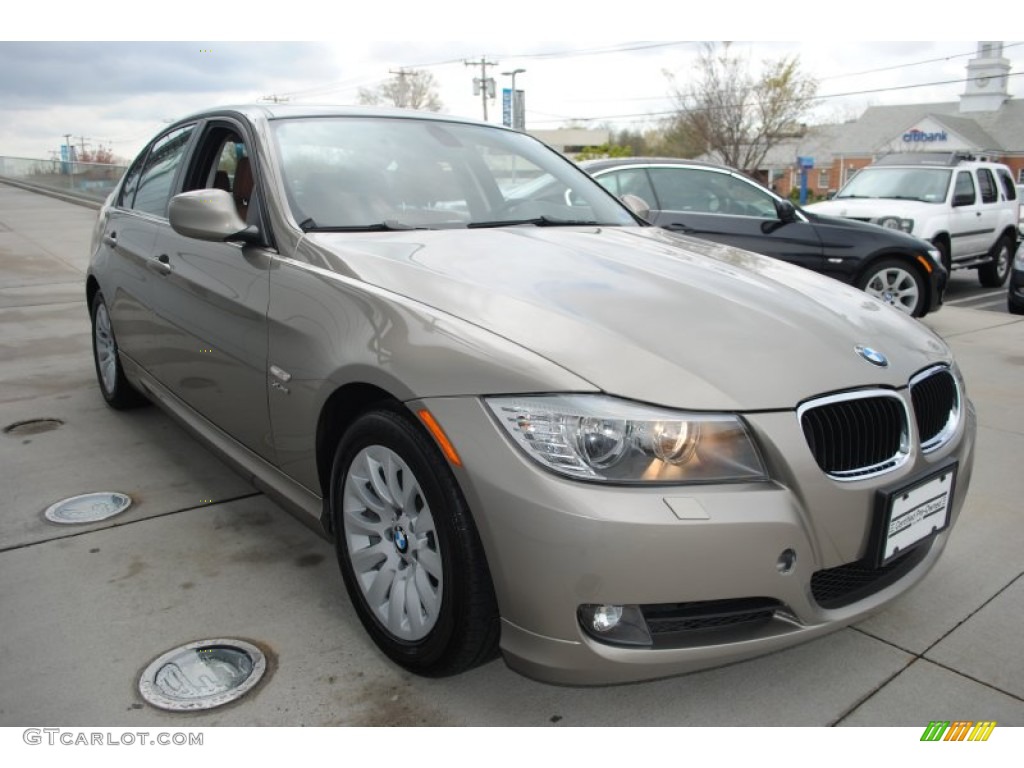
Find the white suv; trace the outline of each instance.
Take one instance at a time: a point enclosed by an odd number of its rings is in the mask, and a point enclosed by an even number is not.
[[[1017,245],[1019,201],[1011,173],[1005,165],[977,160],[961,154],[916,152],[886,156],[858,172],[831,200],[806,207],[814,212],[870,222],[909,233],[934,243],[948,269],[975,268],[983,286],[998,287],[1005,283]]]

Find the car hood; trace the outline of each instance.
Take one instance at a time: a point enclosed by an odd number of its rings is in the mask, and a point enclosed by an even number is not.
[[[401,295],[483,327],[556,363],[611,394],[672,407],[706,410],[751,410],[788,409],[813,395],[861,386],[905,386],[910,376],[928,365],[950,359],[947,347],[923,325],[857,290],[798,267],[727,246],[675,235],[656,228],[510,226],[494,229],[418,231],[358,234],[312,233],[302,243],[317,264]],[[885,369],[866,362],[854,349],[858,344],[872,347],[890,358]]]
[[[902,200],[883,198],[844,198],[820,202],[805,206],[805,210],[815,214],[822,214],[847,218],[867,219],[882,216],[894,216],[908,218],[913,218],[915,214],[919,216],[922,208],[933,210],[937,208],[934,204],[911,200]]]

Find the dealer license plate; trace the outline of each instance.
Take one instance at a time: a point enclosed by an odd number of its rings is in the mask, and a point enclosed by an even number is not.
[[[880,562],[884,565],[948,526],[957,465],[953,464],[927,479],[890,494],[888,502],[888,509],[883,530]]]

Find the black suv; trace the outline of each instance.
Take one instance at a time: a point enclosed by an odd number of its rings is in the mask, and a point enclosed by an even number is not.
[[[648,221],[669,230],[746,249],[796,264],[854,285],[918,318],[939,308],[948,275],[938,250],[930,243],[893,229],[846,219],[815,214],[798,207],[737,171],[721,166],[681,159],[640,157],[585,161],[579,164],[615,196],[635,195],[649,205]]]

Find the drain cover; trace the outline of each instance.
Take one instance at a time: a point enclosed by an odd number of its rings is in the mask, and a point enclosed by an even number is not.
[[[61,524],[79,524],[97,522],[114,516],[126,510],[131,505],[132,501],[128,495],[117,492],[98,492],[73,497],[57,502],[46,509],[44,513],[45,518],[51,522]]]
[[[17,437],[21,436],[38,434],[56,429],[63,425],[63,421],[59,419],[40,418],[16,422],[6,426],[3,431],[5,434]]]
[[[161,709],[176,711],[191,711],[215,708],[240,698],[258,683],[266,669],[266,660],[263,653],[251,643],[235,639],[211,639],[194,642],[171,650],[154,660],[145,670],[140,678],[139,691],[143,698],[152,705]]]

